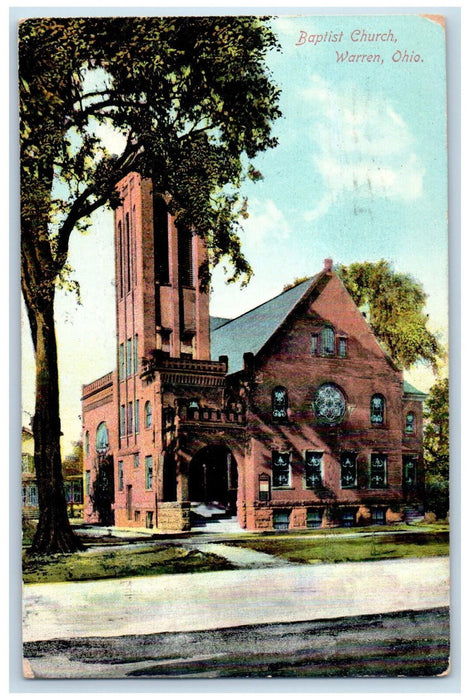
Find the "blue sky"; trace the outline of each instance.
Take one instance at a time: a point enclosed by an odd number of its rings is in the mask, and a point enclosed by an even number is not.
[[[265,176],[263,181],[243,187],[249,201],[250,218],[244,224],[242,243],[255,274],[247,289],[225,285],[222,268],[215,270],[211,310],[214,315],[234,317],[280,292],[284,284],[299,276],[312,275],[321,270],[325,256],[339,263],[386,258],[400,271],[409,273],[422,282],[427,293],[430,325],[447,336],[447,189],[444,30],[439,24],[419,16],[347,16],[282,17],[272,23],[283,48],[268,59],[274,80],[281,89],[282,118],[274,124],[279,147],[259,156],[255,164]],[[78,308],[72,295],[58,294],[57,318],[64,444],[80,437],[80,386],[115,367],[112,214],[99,211],[87,236],[73,235],[70,259],[82,288],[83,305]],[[33,412],[32,361],[29,336],[26,331],[23,355],[24,411]],[[390,29],[395,41],[351,41],[351,31],[390,37]],[[431,374],[419,370],[408,377],[426,391],[432,381]],[[380,58],[338,62],[337,53],[345,54],[370,55]],[[404,52],[420,60],[410,62],[392,61]],[[318,38],[297,46],[301,31]],[[343,31],[342,41],[326,40]]]

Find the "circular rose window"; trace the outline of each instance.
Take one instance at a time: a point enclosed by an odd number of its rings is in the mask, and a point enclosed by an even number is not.
[[[333,384],[324,384],[317,389],[312,406],[314,414],[321,421],[332,424],[340,422],[344,415],[346,407],[345,397],[339,388]]]

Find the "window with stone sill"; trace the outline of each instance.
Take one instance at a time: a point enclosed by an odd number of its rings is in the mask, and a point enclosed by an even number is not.
[[[273,451],[272,456],[272,484],[273,488],[289,487],[291,478],[290,457],[290,453],[288,452]]]
[[[305,453],[305,462],[304,466],[305,470],[305,482],[306,488],[319,488],[322,484],[322,463],[323,453],[307,450]]]
[[[357,454],[350,452],[346,452],[341,455],[341,460],[340,464],[341,470],[341,488],[354,488],[357,483]]]

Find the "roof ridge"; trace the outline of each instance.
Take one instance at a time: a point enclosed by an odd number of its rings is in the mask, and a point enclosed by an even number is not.
[[[292,286],[273,297],[244,312],[238,316],[228,320],[227,322],[218,327],[213,331],[214,333],[221,328],[226,326],[233,322],[238,320],[243,317],[255,311],[265,305],[275,300],[299,286],[308,282],[312,284],[314,279],[321,273],[317,273],[317,275],[314,275]]]

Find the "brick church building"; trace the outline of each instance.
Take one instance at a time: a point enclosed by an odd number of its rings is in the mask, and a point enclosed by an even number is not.
[[[186,229],[176,227],[163,199],[152,191],[151,182],[131,173],[119,185],[122,202],[115,215],[117,369],[82,388],[85,465],[85,520],[126,527],[155,528],[161,531],[183,531],[191,528],[191,513],[202,503],[237,516],[240,526],[250,530],[295,529],[393,523],[421,510],[423,486],[422,405],[425,396],[405,382],[401,372],[382,349],[327,259],[321,272],[235,319],[209,318],[209,296],[199,288],[199,268],[206,255],[203,241]]]

